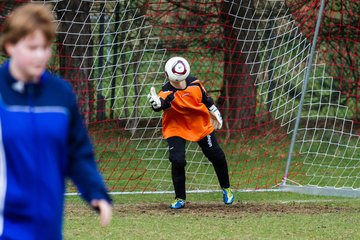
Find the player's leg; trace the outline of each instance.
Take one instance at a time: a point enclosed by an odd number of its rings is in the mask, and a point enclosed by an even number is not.
[[[213,165],[219,181],[219,183],[222,188],[226,188],[230,187],[228,171],[228,168],[225,155],[223,151],[220,146],[219,146],[216,138],[214,134],[214,132],[212,132],[212,133],[199,141],[198,143],[202,150],[204,154]]]
[[[185,153],[185,149],[186,141],[179,137],[171,137],[167,139],[169,150],[169,159],[171,163],[171,167],[172,179],[174,187],[175,193],[175,202],[169,207],[174,208],[181,208],[185,206],[186,193],[185,190],[185,168],[186,164]],[[183,201],[179,201],[180,198]]]
[[[199,141],[198,143],[202,150],[204,154],[213,165],[215,171],[220,185],[223,190],[224,197],[224,201],[226,204],[230,204],[233,202],[234,198],[232,189],[230,187],[228,167],[225,155],[223,151],[219,145],[215,136],[214,132],[213,132],[207,136]]]

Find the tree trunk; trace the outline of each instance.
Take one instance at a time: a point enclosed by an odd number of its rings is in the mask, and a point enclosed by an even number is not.
[[[93,84],[89,80],[93,63],[91,46],[92,38],[83,36],[91,36],[91,29],[89,13],[90,5],[92,3],[86,2],[70,1],[61,1],[56,4],[56,11],[60,22],[58,35],[60,62],[60,72],[61,76],[70,81],[78,97],[79,108],[83,115],[85,123],[88,124],[93,119],[91,114],[94,110],[94,93]]]
[[[255,28],[249,19],[252,18],[255,10],[251,0],[237,0],[229,2],[223,2],[221,8],[221,20],[224,26],[224,71],[223,83],[220,96],[218,100],[218,105],[222,111],[227,124],[227,129],[242,129],[251,127],[254,123],[256,107],[256,88],[254,83],[257,76],[250,73],[256,73],[258,66],[252,64],[247,66],[246,62],[250,63],[255,62],[255,54],[247,52],[258,48],[256,42],[250,40],[255,38],[255,32],[246,30]],[[237,18],[233,16],[241,16]]]

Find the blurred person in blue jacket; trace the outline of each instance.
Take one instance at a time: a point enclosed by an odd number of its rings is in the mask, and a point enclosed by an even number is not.
[[[112,207],[110,198],[103,180],[97,168],[92,144],[77,105],[77,101],[70,84],[46,70],[52,51],[52,43],[56,35],[56,27],[51,11],[45,6],[41,4],[25,4],[14,10],[6,19],[4,23],[0,41],[0,48],[11,57],[0,67],[0,239],[62,239],[62,225],[64,206],[65,181],[67,176],[74,182],[82,196],[91,206],[99,211],[100,217],[100,224],[104,226],[110,223],[112,212]]]

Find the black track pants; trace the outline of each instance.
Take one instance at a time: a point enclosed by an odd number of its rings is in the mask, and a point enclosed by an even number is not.
[[[172,165],[172,179],[174,187],[175,193],[175,198],[186,199],[185,184],[185,168],[186,164],[185,153],[186,140],[180,137],[175,136],[167,139],[169,147],[169,159]],[[217,142],[217,141],[213,131],[212,133],[199,141],[198,143],[202,150],[204,154],[213,165],[215,171],[220,185],[222,188],[226,188],[230,186],[229,181],[228,168],[224,152],[220,147]]]

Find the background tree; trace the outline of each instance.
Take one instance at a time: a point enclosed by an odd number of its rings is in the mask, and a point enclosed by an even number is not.
[[[341,93],[341,97],[340,104],[344,105],[349,107],[350,116],[358,125],[360,122],[360,108],[359,104],[360,94],[360,61],[359,57],[360,47],[359,33],[360,19],[360,5],[357,1],[339,0],[329,0],[324,3],[326,3],[319,35],[317,51],[318,51],[318,61],[327,63],[325,70],[328,76],[334,78],[333,86],[329,86]],[[287,0],[286,2],[290,9],[302,32],[311,40],[313,36],[312,28],[315,24],[320,4],[320,0]],[[332,103],[337,104],[337,97],[327,99]]]
[[[71,82],[78,97],[79,107],[84,116],[84,119],[87,124],[92,121],[92,113],[94,110],[94,88],[93,83],[89,81],[91,70],[93,66],[92,50],[93,42],[92,37],[79,37],[82,36],[91,36],[91,20],[89,14],[90,6],[91,2],[81,1],[80,5],[79,1],[59,1],[56,5],[57,20],[61,20],[59,25],[57,38],[59,54],[60,75]]]
[[[258,48],[258,43],[249,40],[255,38],[255,31],[248,31],[248,29],[255,29],[255,25],[249,20],[253,18],[255,11],[254,2],[250,0],[236,0],[234,1],[224,1],[221,5],[220,19],[224,27],[223,33],[224,45],[223,43],[224,59],[224,75],[220,98],[218,100],[218,104],[222,109],[226,109],[224,118],[227,118],[228,128],[233,129],[241,129],[250,127],[253,123],[255,118],[256,104],[256,99],[255,76],[250,73],[256,73],[258,66],[252,65],[247,65],[245,61],[254,62],[256,57],[255,53],[244,53]],[[241,18],[236,18],[233,16],[241,16]]]

